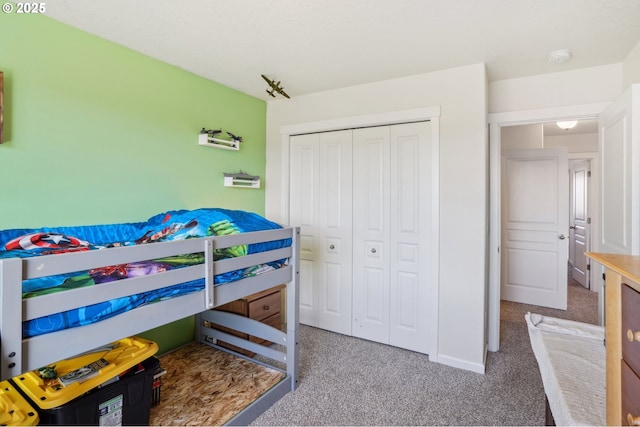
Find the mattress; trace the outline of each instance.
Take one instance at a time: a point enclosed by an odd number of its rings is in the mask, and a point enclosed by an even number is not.
[[[556,425],[606,425],[606,402],[606,352],[604,344],[604,328],[600,326],[551,317],[529,312],[525,317],[527,323],[531,344],[538,363],[545,391]]]
[[[23,258],[80,251],[101,250],[111,248],[223,235],[282,228],[281,226],[257,214],[251,212],[213,208],[204,208],[193,210],[173,210],[156,215],[143,222],[131,223],[65,227],[46,227],[34,229],[0,230],[0,259],[18,257]],[[26,298],[106,283],[138,276],[154,274],[178,268],[204,263],[204,252],[169,257],[101,267],[90,270],[32,279],[23,281],[22,296]],[[23,334],[25,338],[59,330],[97,322],[143,305],[201,290],[204,286],[204,279],[178,284],[147,292],[114,299],[93,305],[23,322]],[[286,240],[263,242],[214,250],[214,260],[230,258],[290,246],[292,241]],[[219,285],[229,283],[280,267],[287,261],[280,260],[214,276],[214,284]]]

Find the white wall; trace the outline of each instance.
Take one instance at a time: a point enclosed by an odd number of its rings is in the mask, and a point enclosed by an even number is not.
[[[566,147],[569,153],[593,153],[598,152],[598,133],[586,133],[562,135],[550,135],[544,136],[543,124],[538,124],[507,126],[501,128],[501,151],[510,150],[536,149]]]
[[[514,126],[509,126],[501,128],[501,150],[531,149],[543,149],[543,125],[541,124],[537,124]]]
[[[544,148],[548,148],[567,147],[569,153],[594,153],[599,151],[598,142],[598,133],[580,133],[582,134],[558,135],[550,135],[544,137]]]
[[[640,40],[633,49],[629,53],[623,63],[623,88],[626,89],[632,84],[636,83],[640,83]]]
[[[610,102],[622,93],[624,89],[622,78],[622,63],[588,68],[571,71],[546,74],[542,75],[505,80],[496,81],[489,83],[489,113],[498,113],[542,109],[565,106]]]
[[[272,219],[287,223],[283,215],[283,189],[286,183],[282,182],[281,169],[289,167],[282,163],[280,128],[288,125],[429,107],[440,107],[440,239],[438,345],[437,358],[439,362],[480,372],[484,372],[485,350],[485,279],[487,196],[487,133],[486,129],[487,97],[486,71],[483,63],[474,65],[296,97],[290,100],[277,100],[268,102],[267,120],[266,215]]]

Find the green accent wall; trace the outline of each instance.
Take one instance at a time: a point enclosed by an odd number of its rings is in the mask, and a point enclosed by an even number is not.
[[[264,213],[264,190],[223,188],[223,172],[243,171],[265,177],[266,102],[40,15],[0,14],[0,71],[4,72],[4,144],[0,144],[0,182],[3,188],[0,203],[0,229],[44,226],[79,225],[141,221],[159,212],[174,209],[193,209],[201,207],[223,207]],[[162,352],[189,341],[193,335],[193,319],[189,318],[148,333],[160,344]],[[201,127],[230,131],[245,138],[238,152],[199,146],[197,140]]]

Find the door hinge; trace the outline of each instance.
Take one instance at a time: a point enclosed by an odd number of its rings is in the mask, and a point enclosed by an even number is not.
[[[591,171],[587,171],[587,177],[590,178],[591,176]]]
[[[591,224],[591,218],[589,218],[591,217],[587,218],[587,224]]]
[[[586,266],[586,270],[589,271],[591,270],[591,268],[590,264],[587,264]]]

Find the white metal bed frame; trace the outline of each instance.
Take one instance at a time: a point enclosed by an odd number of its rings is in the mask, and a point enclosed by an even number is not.
[[[23,258],[0,259],[0,379],[5,380],[106,344],[196,314],[196,340],[218,348],[216,343],[219,339],[286,365],[284,370],[274,365],[259,362],[285,373],[284,379],[228,422],[232,425],[246,425],[288,392],[296,389],[299,375],[298,315],[299,289],[299,228],[278,229],[133,246]],[[22,280],[85,270],[94,268],[198,252],[205,252],[205,263],[146,276],[136,277],[79,289],[22,299]],[[23,339],[21,322],[121,297],[185,282],[205,278],[204,290],[143,306],[96,323]],[[286,286],[286,331],[282,331],[257,321],[237,315],[210,309],[284,283]],[[213,262],[213,250],[248,244],[272,241],[291,238],[292,246]],[[231,283],[214,286],[214,275],[287,258],[288,262],[284,267]],[[205,326],[205,320],[278,344],[277,348],[265,346]]]

